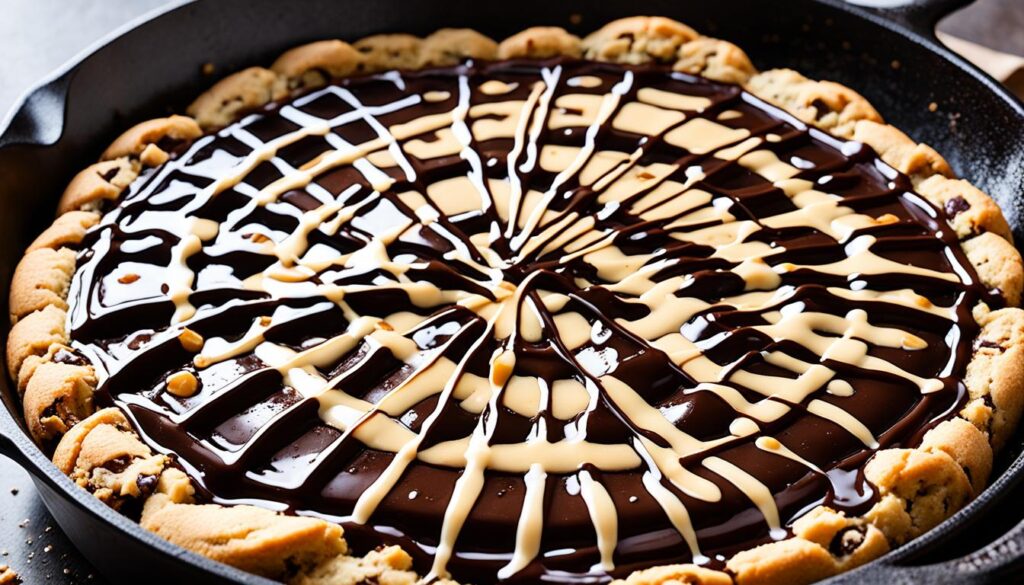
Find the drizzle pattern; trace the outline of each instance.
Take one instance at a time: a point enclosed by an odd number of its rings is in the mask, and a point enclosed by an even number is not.
[[[75,349],[92,359],[104,378],[98,400],[121,406],[154,448],[175,455],[209,501],[258,505],[340,521],[355,549],[398,543],[411,552],[423,572],[477,582],[606,579],[650,564],[691,560],[716,567],[733,551],[787,536],[787,523],[820,502],[853,513],[869,507],[875,495],[858,470],[875,449],[916,442],[929,426],[955,412],[976,326],[969,311],[984,293],[943,217],[866,147],[817,132],[737,88],[661,69],[555,60],[495,63],[350,79],[272,106],[193,144],[138,181],[88,238],[72,288],[70,323]],[[166,392],[166,378],[183,370],[198,377],[198,392],[186,398]],[[202,336],[201,350],[191,351],[178,340],[185,328]]]

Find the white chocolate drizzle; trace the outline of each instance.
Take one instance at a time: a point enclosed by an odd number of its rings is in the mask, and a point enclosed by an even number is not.
[[[190,260],[239,248],[266,259],[267,267],[231,284],[260,298],[299,303],[315,299],[345,316],[345,331],[297,349],[272,339],[294,316],[282,309],[261,314],[234,338],[209,336],[190,364],[207,373],[250,355],[304,400],[316,401],[320,418],[340,434],[295,483],[309,480],[333,453],[354,441],[388,456],[382,472],[360,492],[350,513],[334,519],[367,525],[413,465],[424,464],[461,470],[445,509],[428,578],[447,578],[457,542],[493,473],[518,474],[524,488],[513,547],[497,575],[509,579],[541,558],[548,497],[562,475],[573,476],[595,535],[594,573],[613,572],[622,523],[621,499],[604,481],[604,474],[633,471],[695,560],[706,563],[688,505],[720,502],[727,484],[759,511],[772,540],[785,537],[785,524],[768,485],[720,452],[747,443],[820,474],[823,469],[768,435],[770,427],[793,413],[820,418],[870,451],[880,448],[884,429],[873,429],[843,405],[860,390],[846,380],[872,376],[926,395],[943,391],[954,357],[925,376],[888,356],[928,349],[929,340],[872,316],[874,308],[890,306],[930,320],[957,322],[957,307],[929,299],[937,287],[967,285],[963,270],[918,266],[890,259],[875,233],[894,221],[858,213],[858,206],[801,175],[802,169],[776,154],[788,131],[778,123],[755,131],[741,125],[750,106],[662,88],[640,87],[628,68],[610,81],[594,75],[574,75],[553,64],[530,83],[457,76],[457,82],[381,105],[363,105],[357,88],[332,85],[279,108],[294,129],[263,142],[252,121],[221,131],[252,150],[213,176],[206,163],[183,156],[163,168],[211,179],[185,207],[185,226],[163,225],[160,213],[123,221],[117,210],[102,221],[129,234],[161,229],[175,232],[163,295],[173,304],[170,329],[201,323],[216,311],[194,305],[209,273],[192,271]],[[718,436],[704,438],[683,429],[684,416],[623,376],[619,342],[657,353],[674,375],[693,382],[680,396],[703,397],[732,411]],[[746,212],[744,200],[715,192],[712,179],[724,167],[767,184],[787,205],[764,217]],[[716,326],[715,312],[728,313],[745,333],[770,345],[727,364],[713,354],[727,333],[704,337],[699,328]],[[834,246],[834,261],[801,263],[777,260],[793,252],[761,235],[802,229]],[[371,397],[350,393],[348,382],[382,355],[399,363],[403,374]],[[575,373],[552,378],[523,372],[522,343],[551,347]],[[476,416],[476,426],[465,437],[431,440],[448,407]],[[614,443],[588,437],[588,420],[599,413],[618,416],[630,439]],[[814,293],[852,310],[826,311],[803,298],[798,277],[810,273],[828,281]],[[530,437],[519,442],[495,441],[505,411],[530,421]],[[246,201],[219,223],[199,217],[198,211],[229,192]],[[736,290],[713,298],[693,291],[709,273],[741,283]],[[304,107],[321,99],[343,100],[352,110],[325,120]],[[631,309],[607,320],[586,305],[605,294]],[[323,150],[299,165],[286,160],[293,149],[319,137]],[[442,343],[427,348],[416,335],[457,321]],[[434,179],[424,168],[455,159],[465,172]],[[644,139],[628,150],[607,147],[609,130]],[[441,258],[418,257],[413,250],[428,238],[445,243]],[[324,180],[341,172],[359,184],[334,195]],[[354,143],[337,131],[355,123],[371,129],[366,140]],[[250,225],[244,219],[257,212],[290,218],[274,225]],[[491,158],[482,144],[510,140],[506,161]],[[256,187],[247,181],[268,164],[281,176]],[[180,425],[207,415],[207,405],[173,414]],[[680,153],[675,163],[648,156],[654,143]],[[872,288],[873,278],[906,275],[906,286]],[[424,279],[438,264],[452,269],[459,278]],[[428,108],[424,115],[396,122],[395,116],[415,106]],[[576,136],[576,145],[544,141],[551,132]],[[552,290],[550,273],[565,277],[574,289]],[[402,417],[426,402],[434,405],[412,423]],[[244,453],[227,453],[206,442],[225,461],[240,461]],[[306,209],[291,208],[295,192],[306,193]],[[389,306],[392,293],[409,299],[409,307]],[[658,245],[639,251],[643,239],[661,235]],[[345,237],[346,252],[321,243]],[[133,404],[160,409],[150,399],[134,398]],[[624,237],[615,222],[629,226],[636,238]],[[378,304],[367,310],[368,294],[382,295]],[[75,278],[93,278],[90,265]]]

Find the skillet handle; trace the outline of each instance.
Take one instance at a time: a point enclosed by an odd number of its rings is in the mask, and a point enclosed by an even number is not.
[[[893,21],[915,33],[930,39],[935,39],[935,27],[939,20],[955,11],[972,4],[975,0],[846,0],[849,4],[853,4],[861,7],[888,20]]]
[[[24,144],[47,146],[55,144],[61,137],[65,125],[66,100],[71,80],[74,74],[72,69],[27,92],[12,109],[12,115],[6,120],[7,124],[4,130],[3,118],[0,118],[0,148]]]

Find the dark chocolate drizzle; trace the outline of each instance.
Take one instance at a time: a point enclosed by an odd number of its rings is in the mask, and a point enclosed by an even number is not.
[[[503,138],[471,143],[478,159],[458,155],[422,160],[408,154],[414,180],[399,165],[380,169],[395,181],[376,201],[367,177],[349,165],[339,166],[264,206],[250,205],[255,192],[334,147],[318,135],[299,140],[196,208],[200,192],[259,145],[299,128],[281,113],[291,110],[328,120],[359,112],[331,133],[355,145],[374,139],[383,128],[454,108],[467,91],[470,104],[526,99],[537,79],[556,80],[555,97],[573,92],[603,95],[629,77],[619,106],[634,100],[639,87],[710,99],[711,106],[685,114],[778,139],[760,144],[856,212],[876,217],[892,213],[899,221],[860,229],[878,239],[871,251],[896,262],[959,275],[960,283],[910,274],[828,275],[812,267],[845,258],[844,245],[812,228],[763,228],[747,238],[785,250],[764,260],[774,266],[789,262],[805,267],[782,275],[782,286],[794,288],[782,305],[742,312],[718,300],[743,293],[744,282],[711,247],[673,239],[666,220],[642,221],[623,203],[614,211],[597,202],[597,193],[571,176],[548,207],[597,217],[596,229],[615,232],[615,244],[626,254],[659,252],[658,259],[678,259],[652,279],[691,275],[683,294],[712,304],[684,325],[681,332],[718,365],[792,379],[796,375],[764,361],[768,351],[778,351],[831,368],[855,390],[848,398],[819,391],[760,429],[827,473],[823,474],[754,446],[756,435],[725,442],[682,463],[720,488],[721,501],[705,502],[683,493],[664,478],[657,480],[687,506],[706,565],[720,567],[732,553],[779,537],[744,492],[700,464],[710,454],[736,464],[771,490],[784,526],[819,503],[859,515],[877,499],[861,468],[873,451],[835,422],[806,412],[811,398],[841,406],[869,428],[882,448],[915,445],[930,426],[954,415],[964,400],[963,376],[978,329],[970,309],[987,297],[942,213],[912,192],[911,183],[861,144],[837,140],[734,87],[656,68],[560,60],[545,62],[502,62],[342,80],[295,100],[271,105],[218,133],[198,140],[186,152],[136,181],[84,243],[69,302],[74,349],[92,359],[103,376],[96,402],[122,407],[150,446],[175,456],[209,502],[254,504],[339,521],[357,554],[383,544],[402,544],[422,572],[429,572],[448,501],[462,470],[413,461],[364,526],[349,519],[357,499],[395,456],[368,447],[320,419],[316,398],[305,398],[250,351],[201,370],[175,337],[184,325],[208,338],[239,339],[259,316],[275,316],[265,339],[299,351],[343,333],[350,322],[337,304],[319,296],[277,298],[241,284],[278,260],[251,241],[257,231],[279,241],[295,229],[302,214],[334,197],[348,204],[371,201],[333,235],[313,230],[308,243],[347,255],[406,217],[415,223],[386,247],[390,258],[412,267],[408,279],[492,297],[481,271],[448,253],[464,245],[478,264],[485,261],[468,237],[499,226],[493,251],[515,261],[503,268],[504,281],[528,285],[522,296],[543,307],[538,290],[557,292],[594,327],[590,342],[571,350],[554,332],[552,314],[540,311],[546,334],[539,343],[514,338],[515,374],[593,383],[599,394],[588,416],[558,421],[546,408],[530,419],[503,407],[483,411],[494,422],[490,443],[518,443],[541,431],[552,443],[582,433],[593,443],[632,444],[637,436],[665,446],[659,435],[636,425],[601,390],[596,359],[663,413],[676,427],[703,441],[729,436],[734,410],[713,392],[692,390],[698,383],[662,352],[621,325],[650,311],[630,295],[610,292],[591,264],[559,260],[564,252],[518,256],[495,208],[445,217],[426,228],[397,194],[471,172],[504,182],[514,141]],[[691,551],[643,483],[647,463],[633,470],[610,472],[583,466],[608,492],[618,513],[618,543],[610,576],[600,569],[595,531],[575,473],[547,475],[540,554],[506,582],[599,582],[653,565],[692,561]],[[369,266],[365,269],[330,267],[309,279],[316,283],[368,286],[343,298],[356,313],[383,318],[401,310],[430,316],[407,335],[424,355],[438,351],[477,376],[488,376],[488,360],[502,343],[488,336],[481,316],[458,305],[416,306],[388,272]],[[797,209],[783,191],[737,162],[692,154],[655,136],[639,136],[604,124],[589,139],[586,126],[542,131],[534,146],[597,144],[599,150],[642,151],[635,164],[679,164],[671,179],[686,183],[684,170],[698,165],[704,177],[691,185],[730,203],[736,220],[756,220]],[[824,359],[796,343],[774,340],[753,328],[782,307],[844,316],[853,309],[866,310],[872,325],[909,331],[929,344],[917,351],[871,346],[868,352],[920,377],[942,379],[943,389],[928,394],[899,376]],[[512,556],[525,488],[522,474],[488,471],[483,489],[460,533],[448,568],[455,579],[488,584]],[[337,387],[373,404],[415,370],[410,364],[364,341],[339,361],[317,368],[327,379],[346,374]],[[195,276],[189,301],[199,310],[188,322],[173,324],[167,272],[187,214],[222,223],[220,235],[187,259]],[[472,434],[481,417],[435,394],[395,418],[413,432],[425,432],[421,449]],[[883,291],[910,288],[940,306],[954,307],[953,320],[885,302],[843,299],[826,287]],[[197,372],[201,391],[188,399],[164,391],[165,376],[183,369]],[[546,191],[556,173],[522,166],[516,174],[525,188]],[[434,91],[450,92],[447,98],[389,110],[384,106]],[[488,79],[516,85],[508,94],[488,95],[478,89]],[[568,87],[565,80],[583,75],[599,78],[597,87]],[[753,403],[765,396],[725,381]],[[127,285],[116,281],[126,272],[141,276]],[[432,131],[417,139],[438,140]]]

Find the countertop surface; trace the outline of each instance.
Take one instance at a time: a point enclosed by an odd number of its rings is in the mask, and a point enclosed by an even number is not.
[[[4,115],[21,94],[73,56],[110,32],[168,2],[162,0],[2,0],[3,15],[0,20],[0,116]],[[51,583],[57,585],[84,583],[98,585],[106,583],[78,553],[56,525],[38,497],[34,486],[25,472],[8,460],[0,458],[0,564],[8,564],[21,575],[23,582],[30,585]],[[1024,55],[1024,0],[978,0],[975,4],[940,23],[940,29],[963,38],[1001,51]]]

